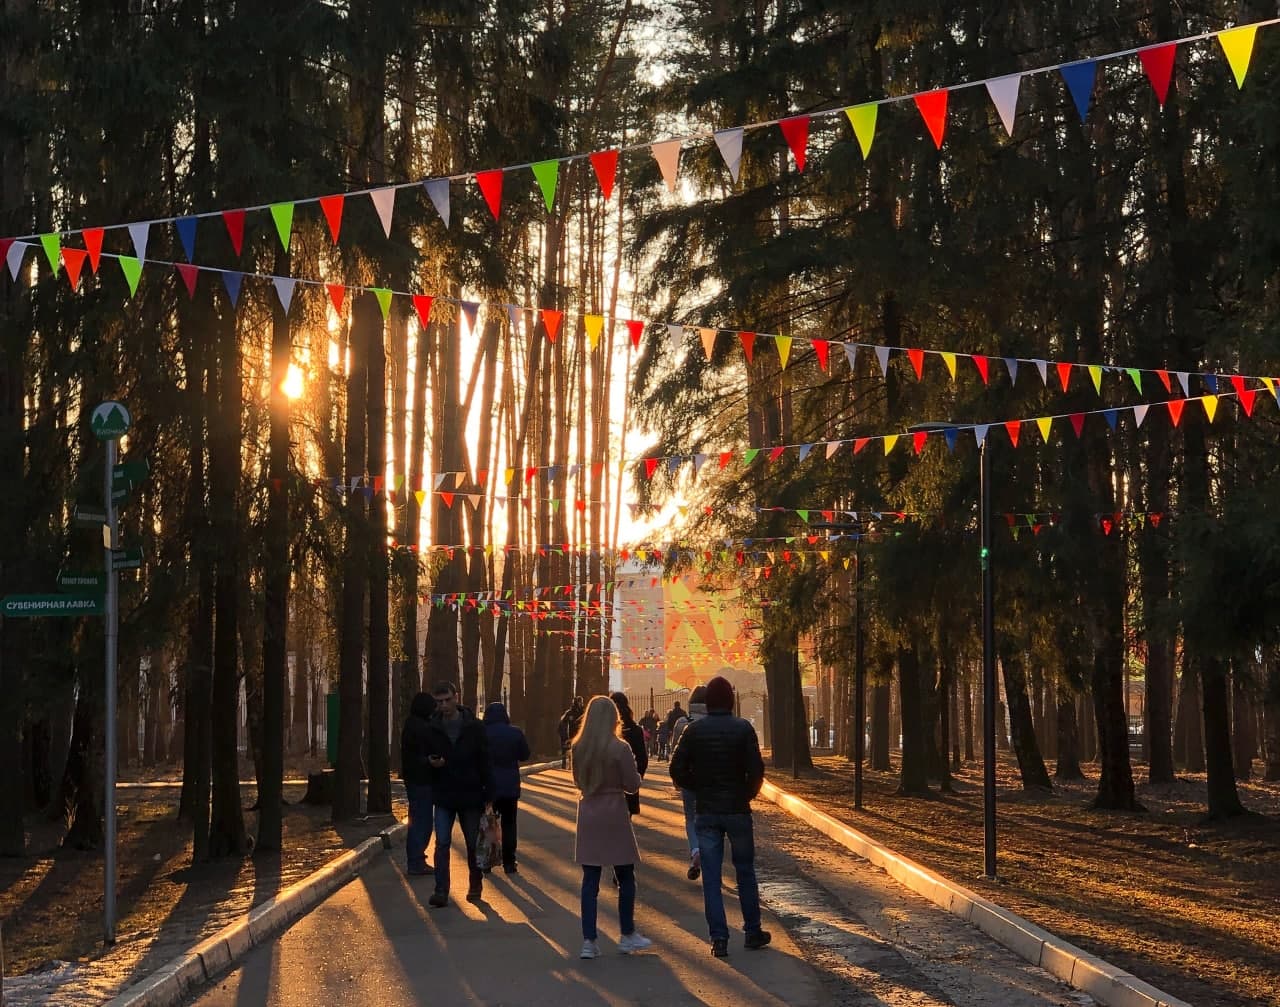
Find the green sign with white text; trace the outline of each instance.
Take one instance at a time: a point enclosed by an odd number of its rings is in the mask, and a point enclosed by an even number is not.
[[[9,595],[0,600],[0,614],[10,618],[31,617],[62,617],[104,614],[105,604],[103,596],[98,594],[54,594],[50,595]]]

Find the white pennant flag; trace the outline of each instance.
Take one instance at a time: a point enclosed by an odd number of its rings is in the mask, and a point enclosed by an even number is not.
[[[668,190],[674,193],[676,182],[681,144],[680,138],[651,144],[651,151],[659,166]]]
[[[1137,428],[1141,426],[1146,416],[1149,409],[1149,405],[1144,404],[1133,407],[1135,422]]]
[[[134,247],[136,257],[140,262],[145,261],[150,226],[148,222],[128,224],[128,231]]]
[[[684,325],[667,323],[667,330],[671,351],[674,357],[683,349]]]
[[[395,187],[386,187],[369,192],[369,194],[382,225],[386,236],[390,237],[396,190]]]
[[[986,88],[1005,128],[1008,135],[1012,136],[1021,78],[1021,74],[1013,74],[987,81]]]
[[[718,131],[713,135],[718,148],[729,170],[732,181],[736,183],[739,177],[743,138],[743,129],[739,128]]]
[[[829,460],[838,451],[843,442],[838,440],[827,442],[825,456]]]
[[[700,469],[707,459],[708,455],[704,453],[695,453],[693,456],[693,473],[696,477]]]
[[[882,375],[887,377],[888,364],[890,352],[890,348],[886,346],[876,346],[875,353],[881,369]]]
[[[1033,362],[1036,366],[1042,379],[1042,382],[1046,388],[1048,384],[1047,371],[1047,361],[1043,360],[1033,360]]]
[[[983,445],[989,429],[990,424],[982,424],[973,426],[973,431],[976,444],[979,448]]]
[[[16,281],[20,272],[27,249],[31,247],[28,243],[16,241],[8,248],[6,260],[12,279]]]
[[[428,180],[424,182],[424,187],[434,206],[447,229],[450,223],[450,181],[446,178]]]
[[[1183,392],[1184,397],[1189,396],[1189,372],[1179,371],[1175,372]]]
[[[858,344],[854,343],[845,343],[843,346],[849,367],[852,372],[855,369]]]
[[[278,277],[273,277],[273,283],[284,312],[287,315],[289,311],[297,280],[291,277]]]
[[[450,473],[439,473],[434,478],[434,485],[433,489],[438,490],[448,475]]]

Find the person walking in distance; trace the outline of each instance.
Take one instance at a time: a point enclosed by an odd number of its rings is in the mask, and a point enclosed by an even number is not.
[[[648,753],[651,757],[656,755],[658,720],[652,707],[640,720],[639,724],[644,734],[648,748]]]
[[[580,792],[576,821],[574,859],[582,868],[581,901],[581,925],[583,938],[580,959],[598,958],[597,903],[603,867],[611,864],[618,878],[620,931],[619,950],[626,954],[651,948],[652,942],[635,930],[634,913],[636,891],[635,866],[640,858],[625,795],[638,792],[641,781],[631,747],[620,737],[620,716],[614,703],[608,696],[596,696],[587,707],[580,730],[573,740],[573,777]]]
[[[487,706],[484,717],[484,723],[493,777],[492,804],[501,817],[503,867],[506,874],[517,874],[517,815],[521,786],[519,763],[532,757],[524,731],[511,724],[505,705],[495,701]]]
[[[483,873],[476,864],[476,845],[481,815],[490,798],[491,772],[485,729],[471,711],[459,705],[456,685],[442,681],[432,689],[438,709],[430,722],[429,745],[435,815],[435,890],[427,902],[437,908],[447,906],[449,897],[451,837],[455,820],[461,823],[469,872],[468,900],[478,900],[482,893]]]
[[[408,875],[418,876],[434,874],[433,869],[427,862],[426,848],[434,826],[434,805],[432,795],[429,739],[431,718],[435,711],[435,701],[429,693],[419,692],[412,700],[410,714],[403,727],[401,742],[401,776],[405,783],[409,815],[406,839],[406,866]]]
[[[635,757],[638,772],[642,778],[646,773],[649,759],[643,730],[635,720],[628,698],[624,692],[618,691],[609,695],[618,710],[621,723],[621,737],[630,746]]]
[[[685,826],[689,849],[689,866],[686,874],[690,881],[697,881],[701,873],[701,862],[695,822],[695,797],[692,790],[680,788]],[[678,747],[680,739],[689,725],[705,716],[707,710],[705,702],[706,686],[700,685],[692,690],[689,701],[689,710],[687,716],[677,721],[673,730],[673,750]]]
[[[727,679],[717,676],[706,685],[706,716],[685,728],[670,764],[670,774],[676,785],[693,792],[695,800],[695,825],[700,856],[705,911],[714,957],[727,956],[729,935],[721,889],[721,874],[726,836],[730,843],[747,949],[760,949],[771,943],[771,933],[762,929],[757,879],[754,862],[754,842],[750,803],[758,794],[764,781],[764,766],[755,730],[749,722],[733,715],[734,691]]]
[[[558,733],[561,745],[562,759],[562,769],[566,769],[572,740],[577,734],[581,724],[584,706],[582,697],[574,696],[570,706],[563,713],[558,724]]]

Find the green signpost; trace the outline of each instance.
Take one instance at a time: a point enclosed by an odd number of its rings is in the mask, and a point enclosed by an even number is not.
[[[79,526],[98,526],[105,525],[107,520],[106,511],[89,505],[75,504],[72,516],[72,524]]]
[[[111,549],[111,566],[113,570],[139,569],[142,564],[142,551],[140,547]]]
[[[37,617],[66,617],[105,614],[104,596],[97,594],[57,594],[9,595],[0,600],[0,614],[10,618]]]

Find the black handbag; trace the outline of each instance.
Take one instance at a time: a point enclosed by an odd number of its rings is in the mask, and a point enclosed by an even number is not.
[[[638,793],[624,793],[629,814],[633,816],[638,815],[640,811],[640,801]]]

